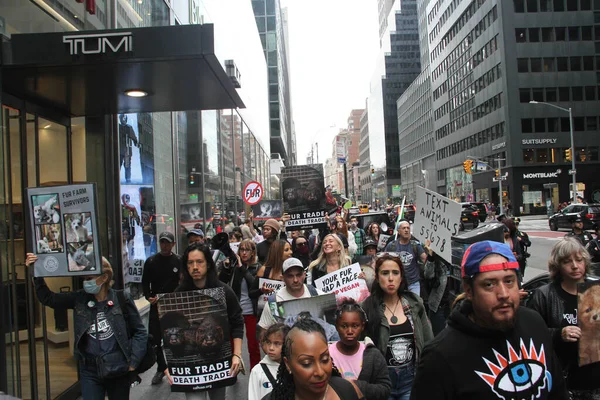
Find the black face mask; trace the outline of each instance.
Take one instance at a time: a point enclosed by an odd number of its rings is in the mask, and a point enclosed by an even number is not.
[[[303,255],[307,255],[309,252],[309,250],[308,246],[304,245],[306,246],[298,247],[296,248],[296,252],[299,254]]]

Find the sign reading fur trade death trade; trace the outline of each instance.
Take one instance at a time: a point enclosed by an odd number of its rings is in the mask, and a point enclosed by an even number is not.
[[[281,191],[283,195],[284,208],[284,212],[290,216],[290,220],[286,222],[286,230],[290,231],[308,229],[316,229],[327,226],[327,222],[325,217],[326,203],[326,196],[324,182],[323,168],[322,164],[312,164],[310,165],[291,166],[282,168],[282,176]]]
[[[88,275],[101,274],[101,261],[97,218],[96,185],[91,183],[72,185],[31,188],[26,188],[27,203],[31,228],[33,233],[32,238],[33,252],[39,257],[34,266],[34,277]]]
[[[338,304],[347,298],[353,298],[358,304],[366,299],[370,294],[365,280],[357,278],[362,272],[360,264],[356,263],[340,269],[315,280],[316,288],[325,293],[334,293]]]
[[[451,238],[459,232],[461,213],[461,205],[454,201],[437,193],[419,186],[417,192],[416,208],[413,227],[413,235],[424,244],[429,240],[431,249],[449,263],[452,263]]]
[[[224,288],[215,288],[165,294],[159,295],[158,310],[162,334],[164,353],[173,383],[171,389],[175,392],[183,392],[204,391],[235,384],[237,378],[230,373],[233,352],[230,336],[229,322]]]

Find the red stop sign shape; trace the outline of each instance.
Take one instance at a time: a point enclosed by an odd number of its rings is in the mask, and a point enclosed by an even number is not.
[[[250,181],[252,182],[247,183],[243,190],[242,196],[245,202],[249,205],[253,205],[258,204],[261,200],[263,196],[263,187],[259,182],[255,181]]]

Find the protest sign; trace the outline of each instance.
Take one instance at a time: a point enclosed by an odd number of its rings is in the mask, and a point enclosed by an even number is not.
[[[380,234],[380,235],[377,247],[378,251],[383,251],[385,248],[390,239],[391,236],[390,235]]]
[[[273,289],[273,293],[275,293],[285,285],[283,281],[274,280],[263,278],[259,278],[259,288],[262,288],[264,286],[269,289]],[[259,310],[259,315],[263,309],[265,304],[266,304],[271,293],[267,294],[261,294],[258,299],[257,310]]]
[[[164,353],[173,383],[171,390],[175,392],[186,392],[210,390],[235,384],[237,377],[231,376],[230,371],[233,352],[230,337],[230,329],[224,288],[215,288],[165,294],[159,295],[158,310],[162,334]]]
[[[346,298],[353,298],[358,304],[364,300],[370,295],[365,280],[357,278],[362,271],[360,264],[356,263],[340,269],[315,280],[316,288],[325,293],[335,293],[337,302],[340,303]]]
[[[144,260],[138,259],[124,260],[123,271],[124,283],[142,283],[142,278],[144,266]]]
[[[282,168],[282,189],[284,206],[283,208],[290,218],[286,223],[286,230],[291,231],[295,230],[324,228],[328,225],[325,217],[326,201],[322,164],[314,164],[312,165],[306,165],[286,167]]]
[[[452,262],[451,249],[451,237],[459,232],[461,212],[461,205],[437,193],[422,187],[417,187],[417,194],[416,209],[413,227],[413,235],[424,244],[429,240],[431,249],[445,260],[450,263]]]
[[[101,271],[101,257],[99,253],[99,241],[97,227],[96,189],[94,184],[78,184],[61,186],[33,188],[26,189],[30,223],[32,231],[32,244],[33,252],[39,257],[34,266],[34,277],[54,276],[98,275]]]
[[[578,284],[578,307],[577,314],[573,317],[581,330],[581,335],[579,341],[579,367],[600,361],[600,337],[599,333],[600,329],[600,281],[592,281]]]
[[[280,219],[283,213],[282,210],[282,200],[262,200],[257,204],[252,206],[253,219],[257,221],[265,221],[272,218],[275,219]]]
[[[239,247],[241,242],[230,242],[229,245],[234,254],[238,254],[239,251]]]

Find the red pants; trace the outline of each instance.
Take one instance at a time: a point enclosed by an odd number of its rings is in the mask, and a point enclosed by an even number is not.
[[[260,353],[260,349],[259,344],[256,338],[256,331],[257,319],[255,315],[243,315],[246,331],[246,335],[248,346],[249,356],[251,365],[250,370],[256,365],[260,362],[261,358]]]

